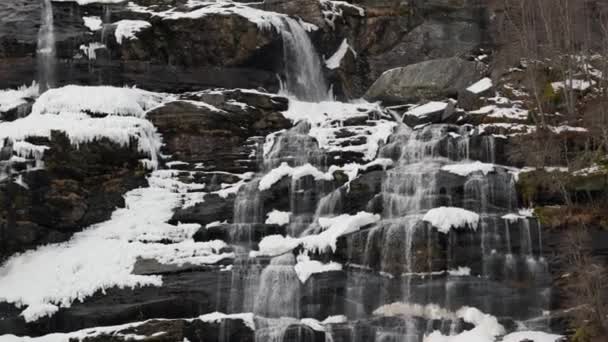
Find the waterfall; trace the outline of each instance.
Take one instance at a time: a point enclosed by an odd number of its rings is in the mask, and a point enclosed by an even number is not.
[[[328,88],[323,76],[321,62],[311,41],[305,29],[301,23],[289,17],[284,17],[284,27],[281,31],[284,53],[285,75],[285,82],[282,86],[281,92],[287,95],[291,95],[301,100],[314,102],[318,102],[329,99]]]
[[[39,82],[41,92],[53,86],[55,82],[55,76],[54,67],[56,54],[55,47],[55,39],[53,17],[53,12],[51,0],[44,0],[42,5],[41,26],[38,33],[37,52],[36,56],[38,64],[38,84]]]
[[[294,267],[296,261],[293,254],[288,253],[283,255],[273,258],[270,263],[262,272],[260,276],[259,290],[255,298],[254,312],[259,315],[267,317],[277,318],[284,317],[300,317],[300,281]]]

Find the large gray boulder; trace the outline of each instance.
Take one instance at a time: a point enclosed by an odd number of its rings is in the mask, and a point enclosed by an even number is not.
[[[429,100],[443,98],[451,96],[455,97],[460,92],[480,78],[481,72],[481,66],[476,62],[468,61],[455,57],[443,59],[436,59],[389,70],[383,73],[368,90],[364,97],[370,101],[382,101],[388,103],[414,102],[424,99]]]

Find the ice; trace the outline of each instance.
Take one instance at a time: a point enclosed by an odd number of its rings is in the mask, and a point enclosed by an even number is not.
[[[33,99],[39,96],[39,87],[37,83],[33,82],[31,86],[22,86],[17,89],[0,90],[0,113],[5,112],[14,108],[27,102],[26,99]]]
[[[34,104],[32,114],[52,114],[77,113],[115,115],[143,117],[148,110],[152,109],[173,98],[169,95],[141,90],[136,88],[103,86],[85,86],[70,85],[59,88],[51,89],[40,96]]]
[[[308,164],[294,168],[283,162],[280,166],[272,170],[261,179],[259,185],[259,190],[262,191],[270,189],[273,185],[284,177],[289,176],[296,180],[306,176],[312,176],[318,180],[333,180],[333,175],[329,173],[325,173],[319,170],[310,164]]]

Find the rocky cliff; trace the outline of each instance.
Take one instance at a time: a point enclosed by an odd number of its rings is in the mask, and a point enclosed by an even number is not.
[[[557,342],[564,335],[600,337],[595,322],[573,332],[573,317],[586,310],[572,304],[572,288],[562,284],[581,279],[573,269],[565,233],[582,228],[593,237],[581,250],[600,275],[607,253],[608,172],[606,168],[605,57],[599,52],[536,60],[512,47],[520,40],[503,29],[517,29],[513,10],[501,2],[465,0],[392,1],[388,0],[290,0],[240,1],[156,0],[14,0],[0,5],[0,90],[0,155],[0,341],[262,341]]]

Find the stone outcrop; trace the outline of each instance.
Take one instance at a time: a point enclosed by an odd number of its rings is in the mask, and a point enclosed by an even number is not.
[[[124,206],[123,194],[130,190],[147,184],[144,176],[146,172],[138,160],[145,157],[137,150],[136,144],[124,147],[105,139],[83,144],[77,147],[72,145],[64,133],[54,132],[46,143],[50,148],[45,152],[43,160],[46,168],[25,173],[20,184],[12,182],[2,182],[0,200],[0,225],[3,234],[0,240],[0,260],[14,253],[43,244],[67,240],[73,233],[93,224],[109,219],[113,211],[118,207]]]
[[[478,80],[481,75],[480,66],[475,62],[468,61],[456,58],[440,59],[427,61],[401,68],[386,71],[370,88],[364,96],[370,101],[382,101],[388,103],[401,103],[414,102],[423,99],[429,100],[450,97],[456,97],[459,93]]]

